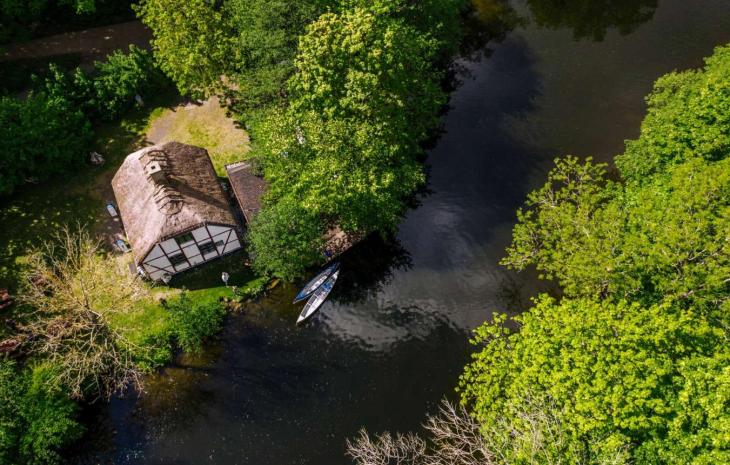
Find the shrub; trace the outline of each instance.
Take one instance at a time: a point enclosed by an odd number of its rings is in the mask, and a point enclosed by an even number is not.
[[[91,119],[113,120],[135,104],[135,95],[148,95],[167,85],[166,79],[156,66],[150,53],[131,44],[128,53],[118,50],[109,55],[105,61],[96,62],[94,71],[89,75],[79,68],[67,72],[52,64],[49,75],[43,80],[37,83],[48,95],[68,100],[76,107],[81,109]]]
[[[254,267],[260,273],[274,273],[285,279],[292,279],[302,274],[307,267],[316,263],[323,257],[320,253],[323,247],[322,235],[323,231],[319,219],[289,199],[283,199],[274,205],[260,212],[254,221],[248,232],[247,238],[250,245],[251,255],[255,258]]]
[[[145,95],[165,85],[165,78],[154,64],[152,56],[149,52],[130,44],[128,54],[118,50],[108,56],[106,61],[95,63],[96,70],[93,79],[94,98],[88,102],[95,106],[89,109],[90,114],[95,111],[102,119],[111,120],[118,117],[120,113],[133,107],[135,94]]]
[[[0,463],[51,464],[60,463],[59,450],[81,437],[83,430],[75,418],[78,408],[54,381],[53,371],[48,365],[39,365],[19,372],[13,362],[1,361],[0,366]]]
[[[179,297],[167,302],[166,307],[170,312],[172,333],[181,349],[186,352],[197,352],[201,350],[203,341],[217,333],[221,328],[225,314],[225,309],[219,302],[210,300],[193,301],[184,290]]]

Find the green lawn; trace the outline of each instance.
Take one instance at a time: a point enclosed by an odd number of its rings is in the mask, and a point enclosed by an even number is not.
[[[225,176],[225,165],[243,159],[249,150],[249,142],[247,133],[236,124],[232,119],[227,117],[226,112],[219,104],[217,99],[214,97],[203,102],[182,104],[171,108],[158,109],[150,116],[147,132],[148,140],[154,143],[162,143],[170,141],[176,141],[199,146],[208,150],[216,170],[219,176]]]

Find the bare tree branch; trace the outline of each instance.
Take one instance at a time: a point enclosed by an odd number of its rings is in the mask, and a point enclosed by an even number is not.
[[[147,288],[135,277],[126,272],[112,259],[101,254],[99,242],[92,239],[81,227],[74,230],[64,228],[54,240],[43,245],[31,255],[24,289],[20,299],[22,303],[34,309],[28,322],[20,327],[29,353],[48,359],[56,369],[58,381],[67,386],[72,396],[78,399],[87,396],[108,398],[130,386],[140,387],[141,377],[133,356],[142,350],[111,325],[109,321],[117,315],[132,311],[141,299],[147,297]]]

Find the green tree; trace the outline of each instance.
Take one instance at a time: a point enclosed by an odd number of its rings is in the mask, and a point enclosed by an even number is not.
[[[483,346],[464,373],[460,384],[464,400],[473,406],[473,413],[486,429],[495,425],[505,413],[517,407],[524,393],[531,392],[550,397],[560,409],[562,425],[573,436],[590,445],[590,456],[597,462],[606,455],[614,456],[616,449],[633,449],[634,458],[644,458],[638,463],[684,463],[682,457],[694,457],[699,450],[710,456],[727,455],[726,442],[692,440],[681,427],[693,421],[701,425],[710,419],[721,431],[708,434],[720,439],[725,431],[716,418],[727,418],[730,408],[726,401],[709,411],[698,409],[688,412],[684,408],[704,406],[705,398],[688,400],[685,396],[697,389],[696,371],[686,369],[713,359],[715,367],[721,367],[729,353],[723,342],[728,334],[714,322],[691,309],[681,310],[664,305],[643,307],[638,304],[598,302],[583,299],[557,301],[542,295],[530,311],[514,319],[520,330],[514,333],[505,328],[503,316],[477,329],[474,343]]]
[[[134,97],[138,94],[144,97],[169,85],[161,74],[160,70],[155,66],[151,53],[130,44],[128,54],[118,50],[109,55],[104,61],[95,63],[95,70],[92,76],[94,98],[85,103],[89,114],[97,114],[107,120],[112,120],[118,117],[124,111],[132,107],[135,102]]]
[[[237,62],[239,55],[234,46],[234,35],[230,19],[215,3],[204,0],[181,1],[177,0],[144,0],[137,6],[137,12],[144,23],[152,29],[154,36],[152,43],[155,57],[161,69],[174,81],[181,93],[198,97],[210,95],[220,91],[223,84],[222,77],[228,74],[231,64]]]
[[[668,299],[715,309],[727,298],[727,278],[730,274],[730,253],[727,238],[730,233],[730,159],[712,163],[698,158],[677,166],[639,186],[621,186],[606,180],[604,167],[587,162],[581,165],[574,157],[558,161],[545,186],[529,195],[526,206],[518,212],[518,224],[514,227],[513,242],[503,263],[519,271],[534,264],[545,278],[558,280],[566,295],[638,300],[647,304]]]
[[[0,159],[0,195],[12,193],[15,188],[30,178],[42,181],[78,165],[84,161],[93,135],[88,121],[81,111],[72,107],[65,99],[39,93],[31,95],[23,101],[8,97],[0,97],[0,151],[3,155]]]
[[[296,72],[290,81],[291,105],[296,113],[315,112],[327,120],[336,118],[382,126],[378,136],[387,138],[388,142],[412,151],[417,144],[429,135],[428,131],[435,126],[438,108],[446,101],[439,85],[440,74],[433,68],[433,60],[439,48],[438,41],[429,35],[419,31],[391,13],[392,7],[376,2],[374,6],[347,9],[338,14],[328,12],[308,26],[306,34],[301,37],[295,62]]]
[[[730,152],[730,45],[717,48],[712,56],[707,58],[704,70],[692,70],[667,74],[656,81],[653,92],[647,98],[648,112],[641,126],[640,138],[627,142],[625,154],[616,157],[616,163],[623,177],[630,182],[644,183],[655,173],[660,172],[668,165],[680,163],[688,159],[697,157],[712,161],[727,157]]]
[[[325,231],[322,224],[317,217],[304,209],[295,201],[285,198],[262,210],[256,217],[247,234],[250,252],[254,260],[255,269],[261,273],[272,273],[289,280],[293,279],[301,275],[307,267],[321,260],[323,247],[322,235]]]
[[[21,370],[12,362],[1,360],[0,365],[0,463],[49,464],[59,463],[61,459],[59,453],[62,448],[79,438],[84,430],[76,420],[78,408],[52,380],[52,369],[45,364]]]
[[[282,0],[229,0],[225,3],[224,12],[229,16],[234,31],[233,46],[237,54],[228,76],[234,85],[225,92],[236,111],[247,117],[253,112],[278,102],[286,95],[286,82],[294,72],[294,58],[297,52],[298,37],[303,33],[307,24],[313,21],[328,8],[338,2],[331,0],[304,0],[293,2]]]
[[[404,200],[424,179],[421,168],[411,153],[388,144],[385,126],[342,119],[323,119],[312,111],[299,115],[285,114],[270,118],[258,152],[271,187],[270,199],[288,198],[296,201],[309,213],[325,220],[329,226],[339,225],[346,230],[355,232],[390,231],[394,229],[405,206]]]
[[[250,236],[257,260],[266,270],[289,276],[320,259],[321,248],[307,249],[322,242],[315,237],[336,225],[347,233],[360,236],[373,232],[386,233],[395,229],[409,197],[425,178],[417,158],[420,143],[437,123],[436,115],[445,95],[438,85],[441,74],[434,66],[440,42],[410,25],[404,18],[403,2],[376,2],[368,7],[356,5],[335,13],[325,13],[307,27],[305,35],[300,38],[294,74],[289,81],[289,107],[269,113],[255,129],[256,152],[270,187],[261,221],[253,223]],[[298,241],[281,243],[269,237],[275,228],[280,231],[289,230],[286,238]],[[298,222],[288,223],[276,211],[297,212]],[[256,230],[265,226],[268,234]]]
[[[117,49],[103,61],[95,62],[93,71],[88,73],[78,68],[67,72],[52,63],[49,67],[49,75],[42,80],[37,79],[36,87],[52,98],[65,99],[73,107],[81,110],[92,120],[100,119],[110,121],[114,120],[135,104],[135,95],[139,94],[143,97],[164,89],[170,85],[166,78],[156,66],[150,53],[131,44],[127,53]]]

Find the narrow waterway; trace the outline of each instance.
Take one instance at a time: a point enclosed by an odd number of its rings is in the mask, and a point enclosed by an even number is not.
[[[173,464],[330,465],[347,463],[344,441],[364,426],[372,432],[417,430],[426,412],[432,411],[443,396],[453,397],[458,377],[470,354],[469,332],[496,311],[521,312],[541,286],[531,274],[516,275],[499,266],[515,220],[515,211],[530,190],[543,183],[554,156],[568,153],[607,161],[622,150],[624,139],[635,137],[645,110],[644,99],[656,78],[671,70],[700,66],[716,45],[730,41],[730,1],[721,0],[514,1],[505,5],[489,0],[479,0],[485,27],[507,32],[473,60],[461,62],[460,84],[451,96],[450,110],[443,117],[444,132],[428,155],[429,191],[403,221],[394,245],[372,240],[344,259],[342,277],[331,299],[309,325],[299,329],[293,325],[300,308],[290,304],[296,288],[286,285],[229,321],[219,342],[198,358],[187,358],[149,380],[145,396],[114,401],[98,420],[82,462],[128,464]]]

